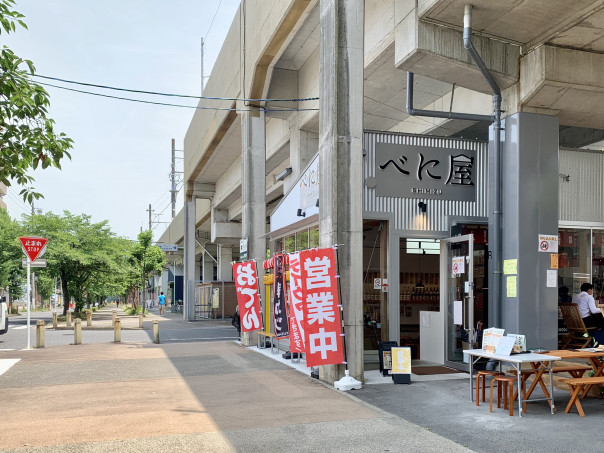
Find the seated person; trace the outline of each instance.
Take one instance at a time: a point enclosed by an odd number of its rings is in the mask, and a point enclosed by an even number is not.
[[[569,293],[569,288],[566,286],[561,286],[558,291],[559,296],[558,299],[558,303],[568,303],[572,302],[572,298]]]
[[[595,301],[593,297],[593,285],[589,283],[583,283],[581,286],[581,293],[573,297],[572,302],[577,304],[580,316],[581,316],[586,327],[595,327],[599,329],[604,329],[604,318],[600,309],[595,305]]]

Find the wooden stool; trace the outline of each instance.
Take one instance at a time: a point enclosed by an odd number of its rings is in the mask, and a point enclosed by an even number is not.
[[[476,375],[476,406],[479,406],[480,379],[482,376],[482,402],[485,402],[486,376],[498,376],[503,374],[497,371],[485,370],[480,370]]]
[[[494,384],[498,389],[497,394],[497,408],[501,408],[499,395],[502,387],[503,391],[504,398],[504,409],[507,409],[509,403],[509,415],[513,416],[514,387],[514,382],[516,382],[516,378],[511,376],[499,375],[501,376],[494,376],[491,381],[490,400],[490,412],[492,412],[493,402],[493,388]]]

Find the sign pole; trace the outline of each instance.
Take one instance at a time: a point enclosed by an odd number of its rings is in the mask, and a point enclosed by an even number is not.
[[[29,256],[27,256],[27,349],[31,349],[31,343],[30,320],[30,315],[31,295],[31,291],[30,268],[30,264],[31,262]]]

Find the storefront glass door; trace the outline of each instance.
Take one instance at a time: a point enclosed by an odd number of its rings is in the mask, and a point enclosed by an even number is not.
[[[468,366],[463,363],[463,350],[472,348],[474,341],[474,262],[474,236],[470,234],[446,239],[441,242],[441,259],[445,260],[443,268],[447,270],[446,275],[441,277],[445,284],[444,303],[446,307],[445,358],[445,364],[456,369],[466,370]]]

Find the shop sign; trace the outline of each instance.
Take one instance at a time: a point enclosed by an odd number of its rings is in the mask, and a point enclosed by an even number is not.
[[[375,156],[376,195],[397,197],[467,201],[475,201],[477,176],[476,161],[476,150],[471,150],[384,143],[376,143]]]
[[[249,238],[245,237],[242,239],[240,239],[240,261],[244,261],[247,260],[248,256],[248,239]]]
[[[256,265],[254,261],[233,264],[233,273],[241,322],[241,328],[242,332],[246,332],[258,330],[262,328],[262,324],[260,321],[260,303],[258,290]]]
[[[285,296],[285,282],[284,257],[282,254],[274,255],[274,280],[273,303],[273,316],[275,331],[275,335],[277,339],[283,339],[289,337],[289,321],[287,311]]]
[[[304,314],[304,324],[307,367],[332,364],[340,364],[344,362],[340,309],[336,272],[335,251],[331,248],[313,249],[300,252]]]
[[[411,374],[411,349],[408,347],[394,347],[391,349],[392,363],[392,374]]]
[[[538,250],[541,252],[558,253],[558,235],[546,235],[538,234]]]
[[[313,161],[303,174],[299,182],[300,192],[300,205],[302,210],[315,206],[319,197],[319,160],[317,155]]]
[[[290,277],[289,286],[290,318],[290,352],[305,353],[303,322],[304,320],[303,313],[303,304],[301,283],[301,278],[300,253],[293,253],[288,256]]]

